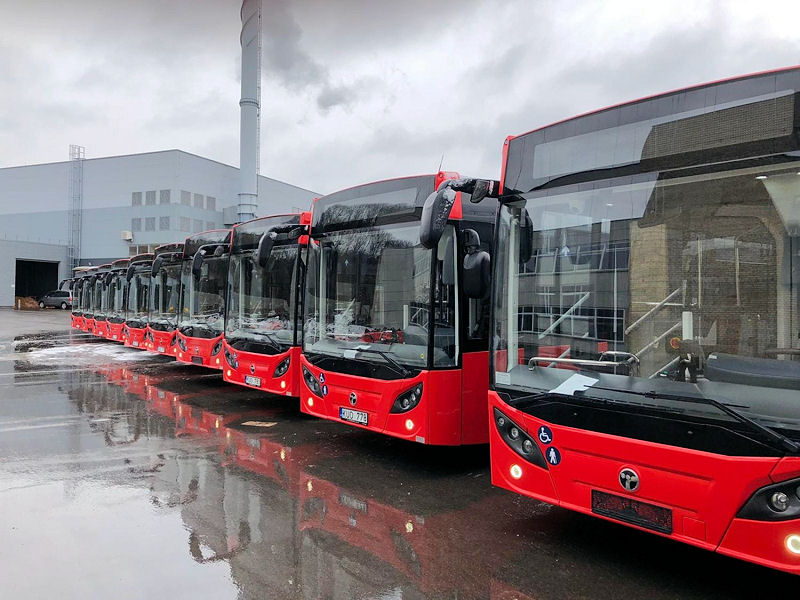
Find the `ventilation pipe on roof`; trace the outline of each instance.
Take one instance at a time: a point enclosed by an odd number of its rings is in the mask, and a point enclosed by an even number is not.
[[[240,189],[237,216],[239,223],[256,217],[258,202],[258,173],[259,165],[261,48],[261,0],[243,0],[241,11],[242,28],[240,38],[242,53],[241,67],[240,132]]]

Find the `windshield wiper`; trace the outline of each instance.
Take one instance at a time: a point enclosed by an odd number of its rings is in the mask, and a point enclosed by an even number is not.
[[[588,390],[576,392],[576,396],[585,397],[589,390],[599,390],[615,392],[625,394],[630,394],[653,399],[659,399],[690,403],[710,405],[738,421],[746,425],[751,429],[765,435],[773,441],[779,449],[795,453],[800,453],[800,444],[770,428],[763,425],[721,402],[703,395],[699,396],[687,396],[661,393],[652,390],[644,392],[595,386],[591,386]]]
[[[266,339],[267,342],[270,342],[267,345],[274,349],[275,351],[279,353],[283,351],[280,341],[272,334],[268,332],[264,331],[244,330],[248,335],[261,336]],[[241,339],[247,339],[245,335]],[[232,340],[235,340],[236,338],[232,336]]]
[[[357,353],[372,353],[380,356],[398,373],[404,377],[408,377],[411,375],[411,371],[398,362],[387,353],[378,349],[368,348],[353,349]]]

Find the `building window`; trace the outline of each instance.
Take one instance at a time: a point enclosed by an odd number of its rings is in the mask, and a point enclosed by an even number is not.
[[[149,252],[149,246],[147,245],[139,245],[138,248],[137,253],[140,254],[144,254]]]
[[[138,232],[142,230],[142,222],[141,218],[132,218],[131,223],[131,231],[136,232]]]
[[[214,197],[207,196],[206,199],[206,206],[207,210],[215,211],[216,209],[216,198]]]
[[[191,219],[187,217],[180,217],[180,231],[185,232],[190,232],[191,230]]]
[[[155,205],[156,201],[156,194],[155,190],[151,190],[153,191],[147,191],[146,193],[146,197],[145,201],[146,205]]]
[[[202,220],[194,219],[193,222],[193,231],[194,233],[198,233],[203,231],[203,222]]]
[[[194,203],[194,207],[203,209],[204,205],[204,196],[201,194],[197,194],[195,193],[193,197]]]
[[[216,228],[216,224],[215,223],[211,221],[207,221],[206,224],[206,230],[212,230]]]
[[[181,190],[181,204],[189,206],[190,204],[191,206],[191,193],[187,191],[183,190]]]
[[[132,206],[141,206],[142,204],[142,192],[133,192],[132,195]]]
[[[129,247],[129,256],[135,256],[137,253],[137,247],[136,245],[132,245],[130,246]]]
[[[155,231],[155,217],[148,217],[146,218],[145,219],[145,231]]]
[[[164,231],[164,230],[168,230],[171,228],[170,217],[168,216],[161,216],[159,219],[159,230]]]
[[[164,190],[160,190],[160,204],[170,204],[171,200],[171,191],[168,189]]]

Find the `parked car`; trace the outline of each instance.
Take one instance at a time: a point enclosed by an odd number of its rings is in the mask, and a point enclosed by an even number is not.
[[[39,307],[43,309],[47,307],[57,307],[63,309],[71,308],[73,299],[70,291],[66,290],[56,290],[48,292],[39,298],[38,303]]]

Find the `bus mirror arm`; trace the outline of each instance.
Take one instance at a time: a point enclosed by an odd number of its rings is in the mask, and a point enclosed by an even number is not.
[[[157,256],[153,261],[151,268],[151,276],[156,277],[163,263],[163,256]]]
[[[259,242],[256,252],[256,262],[259,267],[265,268],[267,264],[276,240],[277,235],[274,231],[270,231],[263,234]]]

